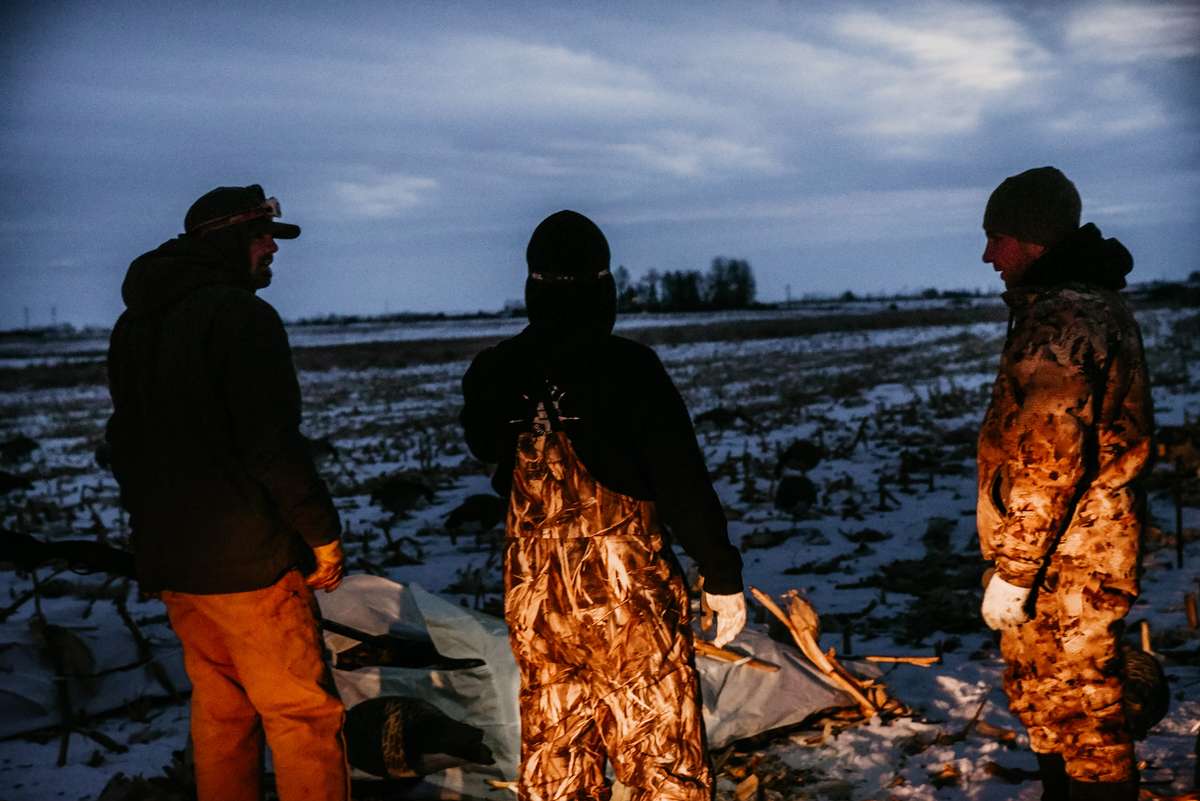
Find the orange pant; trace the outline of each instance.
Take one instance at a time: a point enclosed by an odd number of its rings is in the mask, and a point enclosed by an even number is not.
[[[263,734],[271,749],[279,801],[343,801],[349,797],[349,777],[342,732],[344,710],[323,657],[323,644],[316,622],[319,609],[301,574],[292,570],[271,587],[248,592],[207,595],[162,592],[171,624],[183,645],[186,670],[192,684],[191,727],[199,801],[258,801],[262,796]]]

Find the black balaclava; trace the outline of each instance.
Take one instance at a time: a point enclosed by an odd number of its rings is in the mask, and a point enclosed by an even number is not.
[[[616,291],[614,279],[609,271],[610,254],[608,244],[602,232],[590,219],[574,211],[562,210],[547,217],[535,229],[527,246],[526,257],[529,272],[525,289],[527,311],[533,332],[542,340],[564,344],[585,342],[611,333],[616,317]]]

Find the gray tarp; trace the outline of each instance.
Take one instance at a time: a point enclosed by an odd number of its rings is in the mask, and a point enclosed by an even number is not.
[[[402,585],[380,577],[352,574],[335,593],[317,593],[324,617],[373,634],[393,633],[406,638],[432,640],[439,653],[446,657],[484,660],[484,667],[447,671],[378,667],[333,672],[346,707],[380,695],[411,696],[424,699],[452,718],[483,730],[497,765],[448,769],[427,778],[445,799],[461,795],[500,798],[485,784],[488,778],[512,780],[519,757],[518,677],[503,621],[464,608],[415,585]],[[761,633],[746,630],[730,647],[782,667],[779,672],[769,673],[698,657],[706,728],[710,745],[717,748],[744,737],[798,722],[821,709],[854,704],[843,692],[827,684],[816,669],[793,648],[776,643]],[[0,737],[59,724],[54,674],[36,644],[27,620],[0,623]],[[145,665],[82,682],[72,679],[70,684],[73,707],[90,715],[120,708],[138,698],[165,694]],[[137,648],[131,637],[86,624],[70,627],[94,659],[90,671],[98,673],[137,661]],[[155,642],[154,657],[180,692],[189,690],[178,643],[163,624],[145,629]],[[354,646],[356,641],[328,632],[325,641],[335,653]],[[81,620],[83,611],[61,603],[55,610],[55,619]]]
[[[336,592],[318,594],[324,617],[373,634],[393,633],[406,638],[430,638],[439,652],[446,657],[483,659],[485,667],[448,671],[378,667],[334,672],[346,707],[379,695],[403,695],[424,698],[450,717],[481,729],[498,763],[494,766],[469,766],[444,771],[426,779],[444,789],[468,795],[492,794],[485,783],[488,778],[513,780],[519,755],[518,676],[503,621],[464,608],[413,585],[402,585],[377,576],[350,575]],[[797,723],[821,709],[854,704],[842,691],[830,686],[798,650],[779,644],[759,632],[747,630],[729,647],[780,666],[779,672],[770,673],[702,657],[698,658],[707,735],[712,748],[774,728]],[[327,644],[337,653],[356,644],[344,636],[326,633]]]
[[[87,602],[75,599],[54,599],[43,603],[52,622],[62,627],[53,634],[66,661],[64,669],[67,674],[85,674],[88,678],[70,677],[66,683],[73,712],[80,717],[102,714],[119,709],[140,698],[166,696],[166,689],[152,676],[150,663],[142,664],[135,639],[124,627],[101,626],[86,620]],[[62,719],[54,668],[28,617],[0,622],[0,738],[60,725]],[[160,667],[173,687],[183,694],[191,689],[184,671],[181,646],[165,623],[142,626],[142,633],[153,641],[153,662]]]

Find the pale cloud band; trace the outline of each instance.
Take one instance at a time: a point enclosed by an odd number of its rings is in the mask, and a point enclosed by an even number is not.
[[[355,182],[343,181],[333,182],[332,193],[341,202],[339,207],[346,215],[373,219],[401,217],[405,212],[421,205],[439,187],[436,179],[403,175],[382,175],[369,180]]]
[[[1200,5],[1193,3],[1178,4],[1162,3],[1111,3],[1076,11],[1066,25],[1065,42],[1078,57],[1090,60],[1129,63],[1194,58],[1200,54]]]

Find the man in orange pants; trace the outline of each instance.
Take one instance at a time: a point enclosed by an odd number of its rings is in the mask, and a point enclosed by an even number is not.
[[[478,355],[464,378],[464,425],[471,450],[484,461],[499,464],[492,483],[509,501],[505,564],[506,618],[521,677],[522,753],[518,792],[529,801],[609,798],[604,762],[640,801],[708,801],[714,789],[705,745],[685,584],[667,540],[668,531],[697,563],[718,619],[717,644],[730,641],[746,622],[739,553],[729,543],[721,506],[714,492],[684,404],[653,350],[610,334],[615,318],[615,293],[606,238],[590,219],[562,210],[539,224],[528,245],[526,297],[530,324],[520,335]]]
[[[285,329],[276,311],[255,293],[270,284],[277,239],[298,238],[300,227],[276,221],[281,209],[258,185],[216,188],[195,201],[184,219],[185,233],[133,261],[121,289],[126,306],[111,335],[108,369],[114,411],[106,431],[123,504],[129,512],[139,583],[145,592],[160,592],[184,652],[185,666],[192,683],[191,727],[199,801],[256,801],[262,797],[263,739],[271,748],[280,801],[347,799],[349,782],[341,725],[345,714],[325,662],[312,590],[336,588],[343,570],[339,517],[300,434],[300,392]]]

